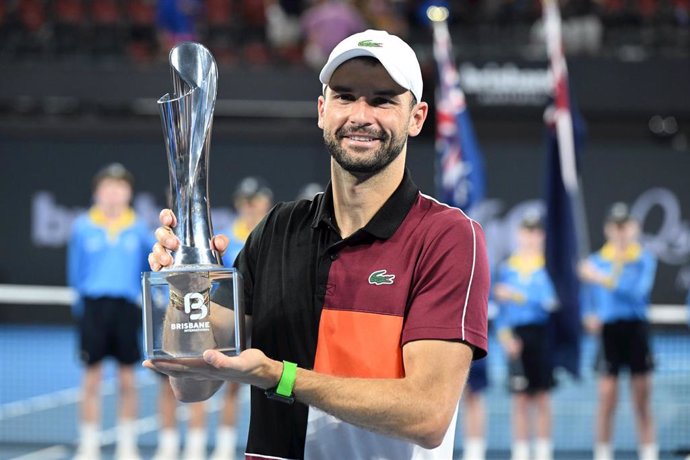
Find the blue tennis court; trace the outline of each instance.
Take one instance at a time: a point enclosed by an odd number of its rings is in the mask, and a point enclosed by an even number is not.
[[[2,325],[0,331],[0,459],[63,459],[71,457],[77,436],[77,417],[81,369],[76,357],[76,335],[70,326],[36,326]],[[690,446],[690,334],[685,330],[677,328],[671,331],[657,331],[654,335],[654,348],[657,361],[653,400],[659,444],[665,459],[681,458],[681,452]],[[563,378],[554,395],[554,442],[557,459],[591,459],[593,417],[596,401],[595,381],[590,365],[594,352],[594,342],[587,338],[584,343],[583,379],[578,383]],[[509,459],[510,435],[509,415],[510,409],[509,396],[503,384],[506,373],[503,356],[497,343],[492,343],[488,367],[492,383],[486,394],[489,421],[488,440],[490,459]],[[155,448],[158,425],[156,414],[156,399],[160,378],[143,368],[138,374],[140,410],[137,426],[141,451],[144,458],[150,458]],[[104,459],[113,454],[115,436],[116,390],[115,365],[107,365],[104,370],[102,439]],[[626,381],[622,378],[621,395],[617,417],[615,441],[619,458],[636,458],[634,420],[629,402]],[[240,394],[239,440],[238,453],[242,452],[247,429],[248,392],[246,388]],[[209,442],[213,441],[220,398],[214,398],[208,404]],[[459,426],[456,438],[456,453],[459,459],[462,447]],[[183,405],[179,411],[182,430],[184,426],[185,411]]]

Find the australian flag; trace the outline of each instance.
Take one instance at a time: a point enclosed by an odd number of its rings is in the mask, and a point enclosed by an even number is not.
[[[439,82],[436,93],[436,188],[437,198],[441,201],[464,210],[471,214],[471,208],[481,201],[485,194],[485,178],[483,160],[475,135],[466,104],[465,96],[460,86],[459,74],[452,56],[452,47],[446,21],[433,22],[434,54],[438,70]]]
[[[545,253],[546,267],[560,300],[560,308],[552,314],[550,325],[554,365],[565,369],[575,376],[579,376],[581,324],[579,292],[580,285],[577,273],[577,263],[589,250],[585,216],[578,170],[578,154],[584,135],[584,123],[577,110],[571,107],[567,69],[561,42],[560,17],[557,2],[545,0],[543,9],[545,32],[554,84],[553,89],[553,104],[547,108],[545,115],[547,138],[546,165],[546,213],[545,226],[546,234]]]

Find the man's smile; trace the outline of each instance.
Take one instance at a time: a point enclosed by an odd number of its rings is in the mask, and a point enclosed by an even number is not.
[[[383,140],[384,136],[378,133],[364,132],[346,132],[339,135],[341,141],[346,140],[350,145],[357,146],[365,146],[369,147]]]
[[[362,142],[369,142],[373,141],[378,140],[377,138],[366,136],[350,135],[352,136],[344,136],[345,138],[349,138],[350,140]]]

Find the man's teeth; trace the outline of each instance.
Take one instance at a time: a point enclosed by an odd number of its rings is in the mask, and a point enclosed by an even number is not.
[[[356,136],[350,136],[350,138],[351,140],[360,141],[366,142],[374,140],[375,139],[370,137]]]

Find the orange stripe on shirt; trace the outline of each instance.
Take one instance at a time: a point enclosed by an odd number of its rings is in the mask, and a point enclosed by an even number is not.
[[[403,317],[363,312],[324,309],[321,314],[314,370],[321,373],[344,377],[377,378],[402,378],[404,374],[402,360],[402,352],[400,343],[403,321]]]

